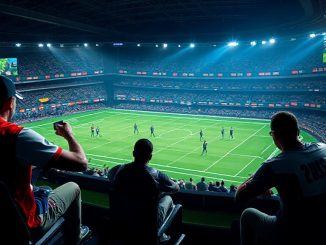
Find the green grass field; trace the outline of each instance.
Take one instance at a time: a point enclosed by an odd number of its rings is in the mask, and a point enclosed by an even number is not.
[[[263,161],[278,153],[269,134],[269,121],[214,117],[208,116],[198,116],[115,110],[108,109],[106,110],[88,112],[66,116],[61,118],[53,118],[31,123],[24,124],[45,136],[48,140],[60,145],[64,148],[68,147],[65,140],[54,134],[52,123],[62,119],[70,123],[77,138],[84,148],[88,158],[91,158],[90,166],[100,168],[131,162],[132,158],[133,144],[140,138],[148,138],[154,143],[154,153],[150,165],[161,170],[173,178],[187,180],[192,176],[197,183],[203,175],[209,181],[225,180],[227,187],[231,184],[237,185],[241,183],[260,166]],[[202,143],[199,139],[199,132],[201,128],[204,133],[204,139],[208,142],[207,155],[202,156]],[[92,124],[99,126],[101,137],[90,138],[90,128]],[[303,139],[307,142],[317,141],[306,132],[302,132]],[[139,125],[139,134],[133,134],[133,126],[135,122]],[[156,137],[150,137],[150,125],[154,125]],[[234,127],[234,139],[229,139],[229,127]],[[225,127],[225,138],[221,139],[221,127]]]

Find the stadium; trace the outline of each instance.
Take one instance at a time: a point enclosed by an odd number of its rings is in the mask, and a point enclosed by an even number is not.
[[[110,238],[115,233],[109,189],[114,188],[110,172],[115,166],[132,162],[135,141],[146,137],[153,143],[154,149],[149,165],[169,176],[179,186],[180,191],[172,195],[173,202],[183,208],[176,228],[166,228],[172,238],[163,244],[240,244],[239,232],[234,227],[245,207],[257,207],[273,215],[281,207],[277,188],[257,198],[250,205],[240,205],[234,202],[235,190],[267,161],[282,153],[274,143],[270,126],[272,116],[277,112],[286,111],[293,113],[298,120],[300,131],[299,139],[305,142],[326,142],[326,2],[318,0],[275,1],[271,0],[207,1],[97,1],[78,1],[72,0],[39,2],[23,1],[0,2],[0,14],[2,18],[0,48],[0,74],[12,80],[24,99],[17,101],[13,122],[33,130],[43,136],[50,142],[67,150],[71,148],[66,139],[56,134],[52,124],[62,120],[71,125],[76,138],[85,151],[88,163],[87,171],[75,172],[53,169],[42,172],[36,167],[33,173],[33,185],[54,187],[73,180],[80,186],[82,195],[82,220],[93,232],[82,244],[110,244]],[[64,229],[59,226],[42,244],[63,244]],[[191,177],[195,185],[200,182],[206,182],[206,191],[185,188]],[[173,239],[176,232],[170,229],[179,229],[180,238]]]

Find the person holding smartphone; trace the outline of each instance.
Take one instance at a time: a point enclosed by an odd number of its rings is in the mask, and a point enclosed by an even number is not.
[[[14,83],[8,78],[4,76],[0,76],[0,153],[3,157],[0,176],[0,180],[4,182],[10,191],[13,198],[22,211],[22,215],[26,218],[28,228],[32,231],[44,232],[49,229],[61,216],[65,217],[66,227],[70,230],[65,233],[66,244],[79,244],[90,232],[89,227],[81,225],[81,194],[79,186],[76,183],[70,182],[58,187],[50,192],[43,192],[40,196],[38,191],[33,190],[32,179],[32,168],[45,169],[53,168],[72,171],[86,171],[88,163],[86,156],[82,147],[75,138],[71,126],[66,122],[61,121],[54,124],[55,133],[59,136],[63,137],[68,143],[70,149],[66,150],[50,142],[41,135],[33,130],[19,125],[12,122],[16,107],[16,99],[23,99],[22,95],[16,92]]]

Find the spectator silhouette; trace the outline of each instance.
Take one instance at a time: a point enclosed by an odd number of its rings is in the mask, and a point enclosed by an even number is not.
[[[134,161],[128,164],[118,165],[110,169],[108,174],[109,178],[115,183],[116,178],[118,175],[125,174],[123,175],[133,174],[134,170],[141,170],[146,171],[153,177],[157,184],[161,197],[159,202],[158,211],[158,225],[160,226],[163,222],[166,216],[172,207],[173,205],[173,200],[169,194],[179,191],[179,185],[170,178],[165,174],[147,165],[152,158],[153,146],[151,142],[147,139],[139,139],[135,144],[133,152]],[[129,188],[137,188],[137,186],[131,187]]]
[[[240,220],[240,230],[241,242],[243,245],[250,244],[252,245],[267,241],[273,244],[326,244],[326,240],[324,233],[326,226],[326,213],[325,209],[326,199],[326,145],[322,143],[303,143],[298,139],[299,133],[299,129],[297,120],[295,116],[288,112],[279,112],[274,114],[271,120],[271,129],[270,133],[276,146],[282,151],[279,155],[264,162],[254,175],[238,187],[235,198],[238,203],[246,203],[257,196],[266,194],[273,186],[277,189],[281,203],[279,212],[275,215],[269,215],[254,208],[248,208],[243,211]]]

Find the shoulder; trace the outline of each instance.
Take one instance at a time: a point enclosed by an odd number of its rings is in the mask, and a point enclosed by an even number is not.
[[[23,139],[28,140],[32,142],[35,141],[39,141],[39,140],[43,141],[44,139],[44,137],[38,133],[31,129],[27,128],[22,128],[22,129],[19,134],[18,137],[19,139]]]

